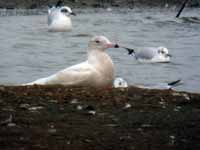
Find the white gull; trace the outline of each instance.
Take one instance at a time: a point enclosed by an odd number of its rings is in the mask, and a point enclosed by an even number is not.
[[[70,31],[72,28],[72,24],[71,20],[70,15],[75,15],[75,13],[73,13],[70,7],[66,6],[54,6],[48,9],[48,30],[51,31],[61,31],[59,32],[66,31]]]
[[[48,77],[39,79],[35,81],[25,84],[23,85],[35,85],[33,84],[44,85],[57,84],[73,86],[84,86],[101,87],[112,86],[112,85],[114,78],[114,66],[112,60],[106,52],[105,50],[109,48],[118,48],[118,45],[110,42],[106,37],[102,36],[95,36],[89,41],[88,48],[88,57],[86,61],[76,65],[70,67],[60,71]]]

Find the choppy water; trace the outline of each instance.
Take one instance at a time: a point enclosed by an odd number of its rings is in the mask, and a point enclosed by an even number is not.
[[[177,10],[164,8],[165,9],[139,9],[137,8],[132,10],[122,9],[114,9],[110,12],[103,9],[81,9],[75,10],[78,15],[72,18],[73,22],[74,28],[71,32],[47,32],[47,19],[46,14],[42,11],[32,11],[14,10],[7,12],[4,10],[0,10],[0,84],[10,84],[14,85],[27,82],[50,75],[66,67],[80,62],[85,60],[87,44],[92,35],[105,35],[110,39],[129,47],[139,49],[145,47],[155,47],[163,45],[167,47],[173,56],[171,63],[163,64],[146,64],[136,62],[133,57],[127,55],[126,51],[122,49],[117,49],[109,50],[109,53],[112,57],[116,67],[116,76],[120,76],[127,80],[131,84],[151,84],[175,80],[182,78],[183,84],[176,89],[195,92],[200,92],[200,21],[197,19],[191,20],[191,16],[200,17],[200,9],[185,9],[182,15],[187,18],[181,19],[176,19],[175,16]]]

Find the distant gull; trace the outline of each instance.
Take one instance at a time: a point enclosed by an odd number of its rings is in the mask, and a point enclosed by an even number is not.
[[[118,45],[110,42],[105,36],[95,36],[89,41],[88,48],[88,56],[86,61],[76,65],[70,67],[60,71],[48,77],[39,79],[35,81],[25,84],[23,85],[32,85],[36,84],[40,85],[59,84],[63,85],[76,86],[86,86],[99,87],[103,87],[112,86],[112,85],[114,78],[114,65],[111,58],[109,56],[106,52],[105,50],[109,48],[118,48]]]
[[[63,6],[63,5],[62,1],[58,1],[56,5],[56,6],[49,7],[48,12],[48,27],[49,31],[61,31],[59,32],[66,31],[70,31],[72,28],[72,24],[71,20],[70,15],[74,15],[76,14],[72,12],[71,8],[67,6]]]
[[[121,48],[125,48],[128,52],[129,55],[133,55],[134,56],[136,60],[144,62],[158,62],[162,63],[166,62],[170,62],[170,58],[173,56],[170,54],[169,55],[169,50],[167,48],[160,46],[162,47],[152,48],[147,48],[139,50],[135,50],[130,48],[123,47]]]
[[[177,86],[181,84],[181,79],[180,79],[166,83],[160,83],[149,85],[132,85],[137,87],[139,87],[137,88],[152,89],[172,89]],[[119,77],[115,78],[115,79],[113,83],[114,88],[127,88],[128,86],[128,82],[124,79],[120,77]]]

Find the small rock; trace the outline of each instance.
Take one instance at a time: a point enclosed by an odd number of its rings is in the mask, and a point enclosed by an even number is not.
[[[170,137],[170,139],[175,139],[175,136],[172,135],[168,137]]]
[[[66,109],[63,107],[58,108],[62,111]]]
[[[174,111],[178,112],[178,110],[179,112],[181,108],[182,107],[178,106],[174,108]]]
[[[160,105],[164,105],[166,103],[164,101],[160,101],[159,103]]]
[[[190,99],[189,95],[185,93],[185,94],[182,95],[185,99],[189,101]]]
[[[181,96],[181,94],[177,92],[173,92],[172,95],[173,96]]]
[[[96,111],[92,110],[94,111],[90,110],[92,111],[88,111],[88,114],[95,115],[96,113]]]
[[[15,127],[16,125],[17,124],[10,122],[12,123],[8,123],[7,126],[10,127]]]
[[[81,106],[82,105],[77,105],[76,108],[78,110],[82,110],[86,111],[86,114],[95,115],[96,113],[96,111],[93,106],[89,105],[85,107]]]
[[[115,127],[119,125],[115,124],[107,124],[104,126],[111,127]]]
[[[83,109],[86,110],[88,114],[95,115],[96,113],[96,111],[94,107],[90,105],[89,105]]]
[[[91,143],[93,141],[89,139],[84,139],[84,142],[89,143]]]
[[[78,100],[76,99],[74,99],[69,103],[73,104],[77,104],[78,102]]]
[[[84,108],[80,105],[77,105],[76,109],[78,110],[82,110]]]
[[[22,141],[26,138],[23,137],[18,138]]]
[[[143,129],[141,128],[137,128],[137,131],[142,132],[143,132]]]
[[[0,91],[5,91],[5,87],[0,87]]]
[[[54,125],[52,124],[51,123],[50,128],[54,128]]]
[[[153,126],[149,124],[148,124],[142,124],[141,127],[144,128],[148,128]]]
[[[9,117],[9,118],[5,120],[0,122],[0,125],[7,125],[12,122],[13,117],[12,117],[11,113]]]
[[[172,109],[176,112],[178,112],[180,110],[176,108]]]
[[[190,96],[188,94],[184,93],[181,93],[175,92],[171,94],[174,96],[180,96],[185,98],[185,99],[189,101],[190,100]]]
[[[58,131],[56,129],[52,128],[47,130],[49,131],[48,132],[51,134],[54,134]]]
[[[44,108],[41,106],[35,106],[37,107],[32,107],[28,108],[28,110],[33,111],[40,110]]]
[[[173,135],[169,136],[171,141],[170,140],[171,144],[173,144],[175,143],[175,137],[176,136]]]
[[[125,136],[121,136],[119,139],[122,141],[127,140],[133,138],[129,135]]]
[[[5,108],[2,108],[2,112],[3,111],[15,112],[15,110],[10,106],[9,106]]]
[[[51,100],[48,102],[53,103],[58,103],[58,101],[56,100]]]
[[[166,101],[165,103],[162,99],[159,103],[164,110],[166,107]]]
[[[20,104],[20,106],[19,107],[23,109],[27,109],[31,106],[28,104]]]
[[[127,109],[132,107],[131,104],[127,103],[126,103],[124,107],[124,109]]]

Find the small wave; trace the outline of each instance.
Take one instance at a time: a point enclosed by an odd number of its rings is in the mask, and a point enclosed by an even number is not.
[[[72,35],[72,37],[92,37],[92,35],[90,34],[84,33],[80,33],[78,34]]]
[[[0,15],[1,17],[8,16],[25,16],[38,15],[42,15],[47,13],[47,10],[45,9],[0,9]]]
[[[196,23],[200,24],[200,18],[198,17],[182,17],[180,18],[183,22],[188,23]]]

